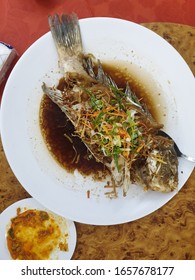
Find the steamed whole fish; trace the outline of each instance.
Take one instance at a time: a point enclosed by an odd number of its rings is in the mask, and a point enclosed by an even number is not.
[[[57,104],[66,115],[74,126],[75,132],[80,138],[97,161],[103,163],[110,171],[113,190],[110,195],[116,196],[116,187],[122,187],[125,196],[131,183],[135,183],[156,191],[168,192],[177,188],[178,182],[178,163],[176,154],[173,147],[173,142],[169,139],[158,135],[158,131],[162,126],[157,123],[152,117],[144,104],[141,104],[137,97],[131,90],[127,83],[126,89],[119,89],[115,82],[104,71],[100,62],[95,60],[92,55],[85,55],[83,49],[78,18],[75,14],[60,16],[56,15],[49,17],[49,24],[51,31],[58,53],[60,65],[63,70],[64,76],[64,89],[60,90],[55,87],[50,88],[44,83],[42,87],[43,91],[51,100]]]

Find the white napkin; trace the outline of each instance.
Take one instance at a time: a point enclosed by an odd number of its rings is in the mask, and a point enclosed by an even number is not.
[[[1,83],[5,77],[6,74],[13,61],[17,55],[17,53],[15,49],[11,46],[1,41],[0,42],[0,85]]]

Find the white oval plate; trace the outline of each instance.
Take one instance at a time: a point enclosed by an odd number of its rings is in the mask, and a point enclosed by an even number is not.
[[[6,239],[7,231],[9,228],[12,217],[13,219],[17,214],[17,209],[20,208],[21,212],[25,211],[29,209],[43,210],[48,212],[52,214],[51,212],[36,201],[36,200],[32,198],[28,198],[18,201],[11,205],[2,212],[0,216],[0,241],[1,247],[0,260],[12,260],[11,256],[7,247],[7,243]],[[66,260],[72,259],[71,258],[75,249],[77,236],[76,235],[76,230],[75,226],[73,222],[64,218],[62,219],[65,219],[66,226],[67,228],[62,230],[64,230],[64,234],[68,233],[68,246],[69,250],[66,252],[58,250],[57,250],[52,254],[51,259]]]
[[[138,219],[158,209],[171,199],[178,192],[167,193],[145,192],[138,186],[131,186],[126,198],[119,192],[119,198],[111,200],[105,197],[103,187],[106,182],[94,182],[91,177],[85,178],[78,173],[70,174],[60,167],[49,153],[43,140],[39,126],[39,108],[42,95],[41,86],[43,81],[50,85],[56,84],[58,79],[62,75],[59,70],[56,50],[50,31],[33,44],[20,59],[12,72],[6,85],[2,100],[1,121],[2,138],[3,146],[11,168],[22,185],[33,197],[50,210],[71,220],[89,224],[104,225],[118,224]],[[157,96],[159,91],[165,100],[165,104],[158,109],[167,111],[163,121],[166,130],[175,140],[183,152],[195,157],[194,143],[195,139],[195,127],[193,123],[195,116],[194,106],[195,102],[195,84],[193,75],[185,62],[172,46],[153,32],[137,24],[124,20],[109,18],[90,18],[80,20],[80,24],[84,47],[85,51],[93,54],[102,61],[112,60],[136,65],[136,69],[140,69],[140,76],[143,69],[151,78],[151,83],[155,83]],[[192,172],[194,164],[180,159],[179,164],[179,184],[178,191],[182,187]],[[86,194],[87,190],[91,190],[90,200]]]

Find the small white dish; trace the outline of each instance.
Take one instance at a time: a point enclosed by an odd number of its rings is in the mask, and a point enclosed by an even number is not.
[[[8,230],[11,222],[11,219],[17,216],[17,209],[20,208],[22,213],[23,212],[30,209],[42,210],[47,212],[53,214],[52,212],[48,210],[36,201],[36,200],[32,198],[29,198],[18,201],[11,205],[3,211],[0,215],[0,245],[1,249],[0,256],[0,260],[12,260],[12,258],[9,252],[6,239],[7,233]],[[63,219],[63,221],[66,225],[66,230],[64,227],[64,232],[61,233],[65,234],[68,233],[67,241],[68,245],[68,250],[67,252],[56,249],[54,253],[53,252],[50,258],[50,259],[67,260],[71,259],[75,249],[77,237],[76,230],[74,223],[74,222],[71,221],[61,217],[59,217],[59,219]]]

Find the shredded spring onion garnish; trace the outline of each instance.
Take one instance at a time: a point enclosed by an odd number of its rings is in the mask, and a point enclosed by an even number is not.
[[[87,136],[90,130],[90,144],[96,144],[99,150],[107,157],[113,157],[118,171],[120,171],[119,160],[119,156],[122,156],[127,159],[133,160],[141,151],[146,146],[147,142],[145,138],[147,127],[140,119],[139,109],[136,109],[127,98],[126,94],[121,89],[110,87],[111,93],[109,103],[104,94],[95,94],[91,91],[83,86],[80,87],[88,94],[90,99],[89,102],[90,108],[84,112],[82,112],[82,117],[79,118],[79,125],[80,129],[79,133],[82,135],[86,135],[86,130],[88,130]]]

